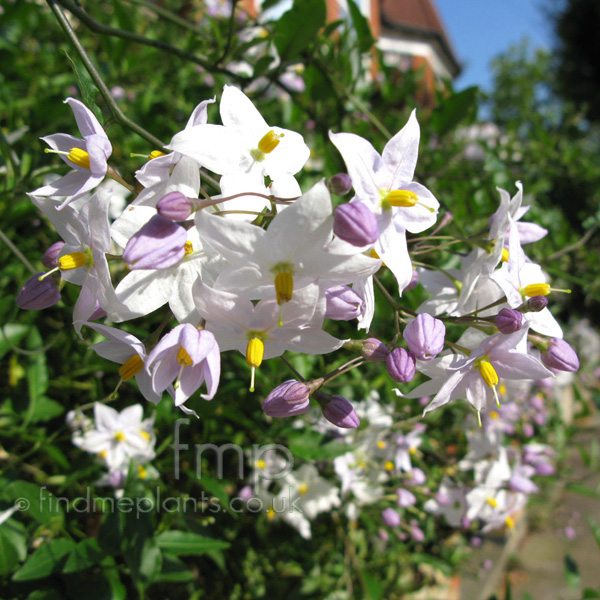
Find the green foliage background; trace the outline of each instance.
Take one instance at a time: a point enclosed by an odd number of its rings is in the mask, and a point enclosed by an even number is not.
[[[0,244],[1,323],[0,354],[0,509],[8,508],[18,497],[30,500],[30,508],[0,527],[0,595],[6,599],[103,598],[394,598],[428,583],[433,569],[450,575],[466,554],[465,542],[429,518],[424,543],[377,543],[378,514],[366,514],[359,529],[340,517],[321,516],[313,524],[313,539],[305,542],[284,525],[271,527],[260,517],[231,513],[150,512],[137,518],[122,512],[76,512],[74,500],[84,496],[103,471],[93,458],[74,448],[64,419],[66,411],[107,398],[118,380],[117,367],[86,350],[96,339],[88,333],[82,342],[73,334],[71,309],[78,290],[65,288],[65,301],[43,312],[19,312],[13,300],[30,273],[5,242]],[[255,38],[247,35],[252,19],[210,18],[199,0],[180,0],[156,5],[142,0],[116,1],[90,0],[79,4],[99,23],[175,47],[178,53],[89,30],[79,17],[71,18],[72,25],[109,88],[122,87],[124,96],[116,101],[126,116],[165,143],[183,126],[197,102],[219,95],[225,83],[246,88],[267,121],[301,132],[314,153],[301,181],[302,189],[345,168],[328,138],[328,131],[351,131],[369,139],[378,150],[405,123],[416,102],[421,73],[393,71],[373,49],[369,27],[350,1],[352,23],[325,23],[324,0],[297,1],[293,9]],[[495,89],[484,99],[475,88],[455,93],[448,83],[440,88],[435,107],[417,109],[423,135],[417,176],[455,217],[447,229],[464,237],[484,230],[498,200],[496,185],[513,192],[518,179],[536,201],[529,218],[552,232],[530,253],[552,276],[555,287],[573,287],[574,294],[557,298],[552,311],[565,321],[599,313],[600,288],[598,242],[600,163],[598,129],[584,120],[578,108],[553,95],[547,55],[521,47],[497,60]],[[68,96],[82,96],[101,116],[114,149],[111,161],[127,179],[142,164],[129,153],[147,153],[156,148],[114,119],[46,2],[0,2],[0,148],[3,156],[0,190],[0,230],[38,271],[42,254],[57,237],[26,196],[58,165],[38,137],[56,132],[76,133],[71,111],[61,102]],[[172,444],[176,414],[167,399],[157,409],[158,481],[144,484],[131,475],[125,490],[127,499],[150,497],[197,498],[203,493],[226,501],[243,484],[235,477],[237,462],[231,459],[225,481],[204,474],[216,466],[206,459],[201,480],[197,478],[193,443],[234,443],[249,449],[253,444],[284,443],[298,459],[323,460],[343,451],[333,440],[294,429],[288,421],[268,422],[259,406],[271,388],[289,377],[278,360],[261,366],[256,395],[247,393],[248,372],[243,356],[225,356],[220,392],[214,402],[192,401],[201,418],[182,427],[183,440],[191,446],[178,481],[174,478]],[[373,388],[410,418],[421,408],[396,399],[383,369],[369,364],[329,389],[360,402]],[[483,144],[483,160],[466,160],[464,127],[477,123],[482,113],[502,129],[495,146]],[[465,412],[451,410],[431,417],[429,427],[438,430],[425,447],[425,458],[438,457],[453,439]],[[293,365],[307,376],[319,376],[339,364],[339,358],[292,356]],[[302,63],[306,91],[288,93],[280,78],[286,66]],[[123,386],[114,405],[118,410],[142,400],[133,386]],[[387,341],[394,335],[380,307],[371,333]],[[143,324],[131,323],[128,330],[140,337],[163,319],[158,313]],[[432,251],[426,259],[453,265],[457,255]],[[273,42],[282,60],[278,63],[258,47]],[[233,68],[242,58],[251,64],[252,77]],[[440,478],[454,459],[447,457],[435,469]],[[367,58],[377,65],[375,80],[368,81]],[[407,295],[407,304],[417,307],[424,292]],[[335,325],[330,333],[352,336],[354,331]],[[217,122],[217,105],[209,108],[209,119]]]

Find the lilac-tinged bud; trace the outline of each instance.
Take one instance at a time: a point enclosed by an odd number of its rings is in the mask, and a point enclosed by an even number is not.
[[[377,221],[375,216],[367,206],[361,202],[352,202],[338,206],[335,211],[334,218],[333,231],[336,236],[354,246],[360,247],[372,244],[377,240],[379,235]]]
[[[533,436],[535,432],[533,426],[529,423],[524,423],[522,427],[522,431],[524,436],[528,438],[534,437]]]
[[[414,494],[408,490],[403,488],[396,489],[396,491],[398,498],[397,505],[404,508],[412,506],[416,504],[416,498]]]
[[[545,405],[542,397],[540,394],[536,394],[530,399],[530,403],[531,407],[535,409],[537,411],[544,411],[545,409]]]
[[[309,399],[310,389],[306,384],[295,380],[289,380],[281,384],[271,391],[265,399],[262,406],[264,412],[271,417],[287,417],[305,413],[309,408]]]
[[[412,355],[421,360],[430,360],[436,357],[444,348],[446,328],[442,321],[426,313],[421,313],[414,320],[407,325],[404,331],[404,338]]]
[[[323,402],[322,407],[323,415],[328,421],[337,426],[343,428],[356,428],[360,425],[360,421],[351,403],[343,397],[338,395],[334,395],[327,398],[324,394],[319,394],[319,400]]]
[[[526,307],[529,311],[534,312],[539,312],[548,306],[548,298],[544,296],[534,296],[529,298],[526,303]]]
[[[400,526],[401,522],[401,518],[398,512],[392,508],[387,508],[382,511],[382,519],[385,525],[389,527],[396,527]]]
[[[418,285],[419,281],[419,275],[417,271],[413,269],[411,280],[407,286],[405,287],[403,291],[410,291],[413,289]]]
[[[245,486],[238,491],[238,496],[242,501],[246,502],[255,496],[254,492],[250,486]]]
[[[379,529],[378,533],[379,537],[382,541],[386,542],[389,540],[389,536],[387,532],[383,529]]]
[[[46,277],[40,281],[40,277],[45,274],[41,272],[33,276],[24,284],[19,293],[16,300],[16,304],[22,309],[29,310],[39,310],[47,308],[57,303],[61,298],[61,294],[51,276]]]
[[[411,521],[410,534],[414,541],[419,543],[424,541],[425,537],[424,533],[420,527],[418,527],[418,523],[415,519]]]
[[[579,369],[580,363],[577,355],[573,348],[564,340],[557,338],[552,338],[546,351],[541,356],[542,361],[545,366],[562,371],[574,372]]]
[[[542,460],[537,462],[533,465],[535,469],[537,475],[544,476],[548,476],[553,475],[555,471],[554,466],[550,463]]]
[[[360,354],[367,360],[373,362],[385,362],[390,352],[386,345],[376,338],[369,338],[361,342]]]
[[[193,211],[194,206],[191,200],[181,192],[177,191],[173,191],[163,196],[156,206],[158,214],[166,219],[174,221],[183,221],[189,217]]]
[[[421,469],[417,468],[413,468],[410,473],[410,478],[405,482],[409,485],[413,486],[417,486],[425,484],[427,480],[427,476]]]
[[[521,473],[518,469],[514,471],[509,480],[508,486],[512,491],[525,494],[529,494],[536,493],[539,488],[528,478],[534,473],[527,475],[528,472],[523,473],[523,467],[521,467]],[[525,467],[528,469],[535,470],[531,467]]]
[[[337,195],[343,195],[348,193],[352,188],[352,182],[351,178],[348,174],[344,173],[339,173],[333,176],[332,176],[328,183],[328,186],[331,193]]]
[[[359,317],[364,313],[365,307],[364,301],[358,293],[348,286],[344,285],[338,285],[325,290],[326,304],[326,310],[325,317],[334,320],[339,320],[348,321]]]
[[[414,378],[416,370],[416,364],[415,357],[409,352],[403,348],[396,348],[391,351],[386,360],[386,367],[390,376],[397,382],[409,382]]]
[[[481,547],[483,542],[482,538],[478,536],[474,536],[473,538],[472,536],[470,543],[472,547],[477,548]]]
[[[42,258],[42,262],[46,268],[51,269],[55,269],[58,265],[58,257],[64,246],[66,242],[62,241],[57,241],[48,248],[44,254]]]
[[[494,322],[499,331],[504,334],[511,334],[521,329],[523,322],[523,317],[521,312],[508,308],[504,308],[496,315]]]
[[[159,215],[156,215],[135,234],[131,237],[123,253],[123,259],[131,270],[150,269],[166,269],[180,262],[186,253],[185,246],[187,238],[187,232],[183,227]]]

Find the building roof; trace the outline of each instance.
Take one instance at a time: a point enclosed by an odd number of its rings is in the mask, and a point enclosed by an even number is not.
[[[380,0],[380,7],[382,34],[396,32],[411,35],[421,39],[426,38],[437,45],[448,65],[450,71],[455,78],[461,71],[461,67],[437,10],[433,0]]]

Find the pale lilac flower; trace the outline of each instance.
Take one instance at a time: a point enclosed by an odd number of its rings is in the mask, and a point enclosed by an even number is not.
[[[416,504],[416,498],[414,494],[408,490],[403,488],[400,488],[396,490],[397,497],[398,495],[397,505],[403,508],[407,508]]]
[[[58,180],[33,191],[32,195],[43,197],[57,198],[66,197],[58,207],[59,211],[73,201],[83,196],[92,189],[100,184],[106,175],[108,168],[107,161],[112,152],[112,146],[102,127],[93,113],[80,101],[73,98],[68,98],[64,101],[72,108],[79,129],[84,139],[80,139],[67,134],[60,133],[51,135],[41,138],[74,170]]]
[[[382,511],[382,519],[385,525],[389,527],[396,527],[400,526],[401,518],[398,512],[392,508],[387,508]]]

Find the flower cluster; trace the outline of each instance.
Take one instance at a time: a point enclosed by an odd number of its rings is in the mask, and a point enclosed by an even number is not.
[[[247,359],[250,391],[262,362],[290,351],[322,355],[342,349],[359,354],[340,368],[311,380],[286,380],[264,399],[263,412],[273,418],[300,416],[317,404],[326,421],[343,430],[358,428],[362,414],[379,423],[334,463],[342,483],[341,496],[352,494],[358,505],[381,497],[381,486],[393,477],[403,479],[397,491],[399,507],[411,506],[414,496],[410,488],[424,482],[425,473],[411,463],[426,427],[419,424],[400,436],[374,399],[355,408],[345,397],[323,391],[330,380],[367,362],[383,362],[397,395],[406,398],[431,397],[424,414],[463,398],[475,409],[480,428],[501,405],[501,389],[530,380],[553,378],[556,371],[576,371],[580,364],[548,306],[551,288],[541,267],[530,260],[522,247],[548,233],[538,225],[520,221],[527,211],[520,182],[515,195],[499,189],[500,201],[485,233],[460,241],[471,248],[448,268],[412,261],[424,238],[410,238],[437,226],[436,233],[452,220],[448,212],[438,221],[440,203],[429,189],[414,180],[421,132],[415,113],[379,154],[369,141],[352,133],[329,133],[348,170],[303,191],[295,177],[309,160],[310,150],[299,133],[268,124],[243,91],[225,85],[219,104],[221,124],[209,123],[208,110],[214,99],[203,100],[165,148],[151,152],[145,165],[134,174],[142,191],[112,220],[109,209],[115,193],[102,182],[107,177],[125,182],[107,162],[113,148],[95,116],[79,101],[68,98],[83,139],[60,133],[42,139],[73,169],[67,175],[30,193],[31,200],[53,223],[62,240],[49,247],[42,260],[48,271],[36,275],[24,285],[16,301],[21,308],[41,310],[58,302],[65,282],[82,288],[73,311],[73,324],[79,336],[91,330],[107,339],[91,347],[101,356],[119,364],[120,384],[135,379],[142,395],[156,405],[166,391],[181,410],[196,414],[186,403],[202,387],[201,399],[212,400],[218,392],[222,352],[238,351]],[[500,444],[486,463],[476,463],[473,489],[459,492],[447,481],[429,508],[456,522],[456,511],[447,514],[443,497],[459,498],[467,520],[478,518],[491,526],[510,513],[535,486],[529,480],[532,467],[507,454]],[[75,438],[80,448],[103,455],[111,472],[120,471],[127,460],[148,461],[153,453],[139,405],[120,415],[96,404],[96,427]],[[309,466],[290,476],[309,516],[339,503],[338,495],[326,492],[327,501],[312,507],[309,489],[326,489]],[[368,335],[375,313],[375,280],[395,317],[396,332],[386,341]],[[169,305],[164,324],[141,340],[115,325],[144,316]],[[326,331],[328,320],[355,321],[365,337],[338,339]],[[402,304],[402,297],[420,283],[429,296],[414,312]],[[208,171],[219,177],[219,193],[208,197],[200,177]],[[394,292],[385,289],[375,274],[387,268],[395,280]],[[399,513],[386,509],[383,519],[389,528],[401,523]],[[342,194],[354,190],[351,201],[332,205],[332,194]],[[410,391],[403,387],[420,374],[429,378]],[[305,521],[295,523],[306,538],[310,527]],[[419,537],[416,525],[408,525],[408,534]],[[254,493],[274,494],[265,486]]]

